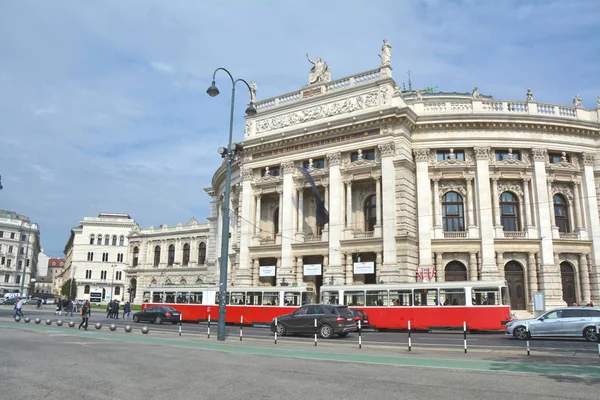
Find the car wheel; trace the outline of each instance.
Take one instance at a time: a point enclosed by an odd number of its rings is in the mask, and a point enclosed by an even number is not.
[[[280,336],[285,336],[286,332],[287,332],[286,328],[282,323],[278,323],[276,327],[277,334]]]
[[[331,326],[327,324],[323,324],[319,329],[319,336],[324,339],[329,339],[334,336],[332,335],[334,334],[333,330]]]
[[[592,326],[591,326],[584,329],[583,335],[587,341],[593,342],[597,342],[598,338],[597,331],[596,333],[596,328]]]
[[[341,332],[343,333],[339,333],[338,336],[342,338],[347,337],[349,333],[350,332]]]
[[[161,317],[159,316],[157,316],[155,320],[155,324],[162,324],[163,321]]]
[[[133,320],[135,323],[139,323],[140,320],[139,316],[135,316],[134,315]]]
[[[525,340],[530,338],[530,334],[523,326],[519,326],[514,329],[514,337],[520,340]]]

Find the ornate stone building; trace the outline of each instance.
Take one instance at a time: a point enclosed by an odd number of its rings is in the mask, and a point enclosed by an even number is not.
[[[313,285],[403,282],[416,282],[418,268],[433,272],[432,280],[485,280],[503,277],[509,282],[513,309],[532,308],[533,292],[544,291],[547,307],[576,302],[600,301],[599,277],[600,249],[597,158],[600,129],[600,105],[595,109],[583,109],[579,95],[574,98],[573,107],[536,102],[530,89],[521,100],[507,101],[480,94],[477,88],[467,94],[401,90],[392,78],[391,46],[387,41],[382,49],[381,65],[376,69],[330,82],[329,67],[318,58],[310,74],[310,84],[299,90],[259,102],[257,116],[247,118],[242,152],[235,158],[233,169],[228,280],[234,285],[281,285],[305,282]],[[219,249],[225,170],[224,164],[215,173],[209,194],[212,198],[211,224],[216,236],[214,248]],[[316,202],[310,185],[296,167],[308,168],[329,211],[329,222],[322,229],[316,226]]]

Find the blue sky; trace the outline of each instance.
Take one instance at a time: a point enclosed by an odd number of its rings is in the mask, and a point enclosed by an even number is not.
[[[272,1],[15,1],[0,2],[0,172],[4,189],[0,193],[0,207],[27,215],[41,226],[43,247],[49,255],[60,256],[71,230],[85,216],[94,216],[103,211],[128,213],[144,227],[185,222],[194,215],[202,223],[208,215],[209,199],[203,189],[210,186],[212,175],[222,161],[215,150],[227,142],[229,85],[222,74],[216,79],[223,95],[213,99],[205,94],[215,67],[227,67],[235,76],[257,82],[259,100],[299,89],[307,83],[310,66],[304,57],[306,52],[327,62],[335,79],[376,68],[382,40],[386,38],[393,46],[394,77],[399,84],[406,81],[406,70],[412,70],[413,87],[437,86],[444,91],[470,92],[473,87],[498,99],[524,99],[527,88],[532,88],[537,101],[570,105],[575,94],[582,96],[584,107],[593,108],[600,93],[600,1]],[[235,140],[242,140],[245,92],[237,98]]]

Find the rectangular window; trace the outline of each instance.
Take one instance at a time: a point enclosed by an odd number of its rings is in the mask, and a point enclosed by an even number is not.
[[[19,284],[21,279],[21,275],[16,275],[16,283]]]
[[[371,161],[375,160],[375,150],[373,149],[369,149],[367,150],[363,150],[351,153],[351,162],[355,162],[356,161],[360,158],[364,160],[371,160]]]
[[[11,266],[12,259],[7,259],[7,268],[10,268]]]
[[[465,154],[464,150],[438,150],[436,156],[437,154],[437,161],[442,162],[440,161],[453,160],[465,161]]]
[[[153,292],[152,301],[154,303],[163,303],[164,297],[164,293],[162,292]]]
[[[144,292],[143,293],[143,297],[142,299],[143,303],[149,303],[150,301],[150,292],[146,292],[148,291]]]
[[[229,295],[229,304],[236,305],[244,305],[245,303],[245,292],[231,292]]]
[[[6,283],[8,283],[9,282],[10,276],[9,274],[5,274],[4,281]]]
[[[21,235],[21,241],[26,241],[27,240],[27,236],[25,235]]]
[[[322,302],[325,304],[339,304],[339,291],[331,291],[323,290],[322,293]]]
[[[413,306],[413,298],[411,290],[390,290],[390,299],[391,305],[396,306]]]
[[[190,295],[189,303],[192,304],[202,304],[203,294],[202,292],[191,292]]]
[[[21,260],[19,260],[18,263],[18,269],[21,269],[23,265],[23,261]]]
[[[175,303],[175,293],[166,293],[166,297],[164,302],[167,303]]]
[[[10,237],[10,239],[15,239],[15,235],[16,236],[14,232],[11,232]]]
[[[1,260],[1,265],[5,265],[6,261],[6,257],[2,257]]]
[[[25,254],[25,251],[24,247],[20,247],[20,254],[23,255]]]
[[[440,293],[439,302],[444,305],[455,306],[462,306],[466,305],[465,289],[440,289]]]
[[[3,238],[4,234],[4,231],[0,231],[0,238]]]
[[[279,305],[279,293],[275,292],[264,292],[262,301],[263,300],[262,304],[265,305]],[[259,299],[253,299],[255,305],[261,304],[255,302]]]
[[[509,150],[496,150],[495,153],[495,161],[514,160],[519,160],[521,159],[519,151],[512,151],[512,149],[507,149]]]
[[[325,160],[322,158],[318,159],[312,159],[312,166],[311,163],[310,162],[311,160],[304,161],[303,163],[303,167],[307,169],[310,167],[315,168],[323,169],[325,166]]]
[[[365,304],[365,292],[363,291],[345,291],[344,294],[344,305],[353,306],[364,306]]]
[[[550,153],[548,154],[549,160],[550,163],[555,164],[563,162],[569,162],[570,160],[568,156],[565,152],[561,152],[563,153]]]
[[[263,176],[267,176],[267,175],[275,177],[280,176],[280,167],[278,166],[274,166],[272,167],[268,167],[263,170]]]
[[[435,306],[438,301],[437,289],[414,289],[414,306]]]
[[[473,293],[472,304],[475,305],[499,305],[500,297],[498,293],[498,288],[476,288],[478,289],[473,289]]]
[[[284,295],[284,304],[288,306],[300,306],[300,301],[301,297],[299,292],[285,292]]]
[[[375,291],[366,291],[366,306],[385,306],[389,305],[388,302],[388,292],[385,290],[379,290]]]

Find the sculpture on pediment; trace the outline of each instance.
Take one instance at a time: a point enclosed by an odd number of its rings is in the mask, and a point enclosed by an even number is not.
[[[582,100],[580,96],[579,95],[575,95],[575,97],[573,99],[573,105],[577,108],[583,107],[582,106]]]
[[[308,53],[306,55],[308,60],[313,66],[309,73],[309,85],[317,83],[329,82],[331,78],[331,72],[327,63],[322,61],[321,57],[317,57],[316,61],[310,60]]]
[[[416,100],[419,101],[423,100],[422,93],[422,91],[420,90],[416,90]]]
[[[391,64],[392,48],[391,44],[385,39],[384,39],[380,54],[379,55],[381,59],[381,66],[388,66]]]
[[[526,101],[528,102],[532,102],[534,100],[533,95],[533,93],[531,89],[529,87],[527,90],[526,97]]]
[[[479,94],[478,88],[476,85],[472,91],[472,97],[475,98],[479,98],[480,96],[480,92]]]
[[[600,96],[598,96],[596,103],[596,109],[599,109],[600,111]]]

